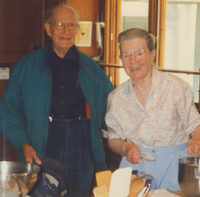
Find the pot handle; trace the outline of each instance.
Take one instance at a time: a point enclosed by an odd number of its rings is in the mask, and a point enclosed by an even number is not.
[[[194,170],[195,176],[196,179],[200,179],[200,168],[196,167],[195,168],[195,172]]]
[[[43,167],[41,166],[43,165],[39,165],[40,169],[38,173],[38,176],[36,182],[30,190],[27,195],[31,196],[34,192],[36,188],[37,188],[41,181],[44,171],[45,171]]]

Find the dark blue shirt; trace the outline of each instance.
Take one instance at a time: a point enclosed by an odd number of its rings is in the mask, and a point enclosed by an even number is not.
[[[77,50],[75,46],[71,47],[67,53],[64,58],[59,58],[61,57],[57,56],[53,49],[52,45],[50,45],[49,48],[49,55],[48,60],[51,68],[52,74],[52,96],[51,115],[56,118],[66,119],[77,118],[80,116],[85,117],[85,99],[81,89],[80,86],[78,78],[79,63],[78,58],[78,54]]]

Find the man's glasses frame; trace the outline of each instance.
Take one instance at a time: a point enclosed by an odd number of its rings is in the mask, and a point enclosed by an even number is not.
[[[55,23],[49,23],[52,25],[57,29],[59,30],[63,30],[67,28],[70,29],[75,29],[75,28],[80,26],[76,23],[66,23],[59,22]]]

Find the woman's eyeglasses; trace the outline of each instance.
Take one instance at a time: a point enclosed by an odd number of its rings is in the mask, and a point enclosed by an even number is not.
[[[124,52],[125,53],[122,52],[121,58],[126,59],[130,59],[128,58],[135,57],[136,59],[140,59],[141,58],[148,53],[150,52],[148,51],[150,50],[140,49],[136,51]]]

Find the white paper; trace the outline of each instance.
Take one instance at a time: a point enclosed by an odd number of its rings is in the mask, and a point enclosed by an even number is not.
[[[129,194],[130,183],[131,183],[132,168],[128,167],[129,168],[120,168],[116,170],[116,171],[112,173],[111,180],[109,195],[109,197],[127,197]]]
[[[5,67],[1,68],[0,66],[0,80],[8,80],[9,78],[9,68],[6,67],[4,68]]]

